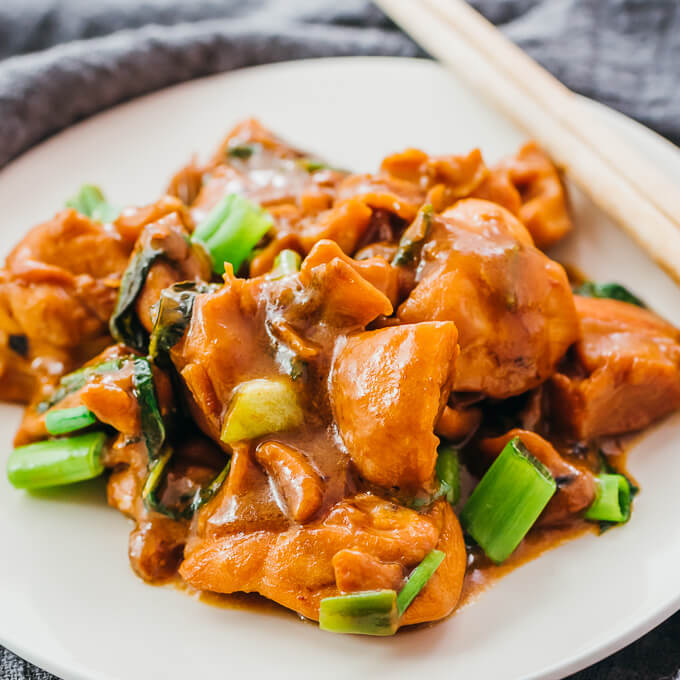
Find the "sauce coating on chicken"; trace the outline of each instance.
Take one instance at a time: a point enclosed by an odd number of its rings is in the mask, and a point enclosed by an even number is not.
[[[631,480],[599,450],[614,447],[610,437],[641,429],[680,407],[680,332],[652,312],[628,302],[574,295],[563,267],[543,251],[571,230],[567,199],[558,170],[535,143],[527,143],[515,155],[488,167],[480,152],[434,156],[413,148],[387,156],[375,174],[343,171],[285,143],[253,119],[237,125],[206,164],[194,160],[175,174],[165,196],[146,206],[127,208],[114,218],[103,212],[68,209],[30,231],[8,256],[0,273],[0,397],[28,404],[12,455],[22,462],[37,443],[55,450],[83,432],[98,437],[97,462],[108,474],[108,502],[136,522],[128,547],[134,572],[151,583],[177,577],[196,589],[220,593],[255,592],[325,626],[328,602],[350,617],[356,596],[377,593],[391,608],[383,613],[394,633],[398,626],[438,620],[450,614],[481,572],[495,573],[497,527],[480,527],[469,518],[476,493],[502,504],[523,483],[526,491],[509,514],[534,515],[509,549],[516,557],[533,545],[552,545],[589,521],[625,522],[623,507],[601,509],[605,483],[632,492]]]

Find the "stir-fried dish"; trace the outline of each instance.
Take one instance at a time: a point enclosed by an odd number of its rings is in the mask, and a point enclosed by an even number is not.
[[[642,429],[680,406],[680,332],[618,284],[569,279],[563,267],[543,252],[572,229],[559,172],[534,142],[492,167],[479,154],[432,156],[414,148],[386,157],[376,174],[351,174],[286,144],[252,119],[235,127],[207,163],[192,162],[175,174],[165,195],[150,205],[117,210],[95,186],[87,185],[50,220],[33,228],[8,256],[0,275],[0,398],[27,404],[6,471],[16,488],[35,489],[106,475],[108,502],[135,522],[128,546],[131,568],[149,583],[177,578],[201,592],[256,592],[335,632],[392,635],[401,626],[447,617],[485,572],[512,563],[531,545],[547,548],[587,525],[603,529],[627,522],[636,486],[625,473],[618,437]]]

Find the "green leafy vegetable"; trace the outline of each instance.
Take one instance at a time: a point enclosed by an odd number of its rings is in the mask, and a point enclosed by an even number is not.
[[[254,154],[261,150],[261,146],[258,144],[236,144],[238,145],[230,146],[227,150],[227,156],[244,160],[248,159]]]
[[[50,398],[38,404],[36,409],[38,413],[43,413],[58,403],[68,395],[73,393],[85,386],[92,376],[102,374],[113,372],[119,370],[128,359],[126,358],[119,358],[101,362],[95,365],[85,367],[71,373],[62,376],[58,387],[50,397]]]
[[[613,299],[626,302],[646,309],[645,303],[623,286],[617,283],[597,283],[590,281],[586,281],[575,289],[574,293],[585,297],[604,298]]]
[[[106,222],[110,222],[116,219],[120,211],[107,202],[100,188],[94,185],[86,184],[81,186],[77,194],[66,202],[66,206],[74,209],[80,213],[97,221]]]
[[[392,265],[397,266],[404,266],[413,262],[416,258],[430,230],[433,214],[433,209],[430,204],[426,204],[421,209],[417,217],[404,233],[400,241],[398,249],[392,260]]]
[[[173,454],[173,449],[168,445],[164,445],[157,456],[150,465],[149,471],[142,490],[142,500],[147,508],[176,520],[182,519],[182,515],[174,509],[165,506],[160,500],[158,490],[161,484],[165,470]]]
[[[316,172],[316,171],[324,169],[329,169],[330,166],[324,161],[316,158],[306,157],[300,158],[295,161],[305,170],[310,173]]]
[[[149,272],[153,264],[165,255],[163,249],[147,246],[133,255],[122,277],[117,300],[115,308],[109,322],[110,333],[114,339],[140,352],[146,352],[147,348],[149,335],[138,319],[135,308],[136,301],[144,286]]]
[[[503,562],[515,549],[532,526],[556,491],[556,482],[546,467],[530,454],[517,436],[507,444],[477,485],[461,512],[460,519],[464,528],[482,548],[488,557],[497,563]]]
[[[156,318],[149,342],[149,356],[151,360],[166,368],[171,364],[168,355],[170,350],[182,337],[191,319],[195,299],[197,295],[214,291],[219,287],[211,284],[189,282],[181,282],[164,289],[161,293]]]
[[[158,494],[166,470],[174,452],[169,445],[164,445],[157,459],[151,464],[142,492],[142,498],[147,508],[176,520],[189,519],[219,491],[229,472],[231,460],[225,466],[207,486],[197,490],[189,504],[184,508],[172,508],[162,503]]]
[[[393,590],[381,590],[354,593],[321,599],[320,606],[319,625],[322,630],[337,633],[349,633],[379,636],[386,636],[393,635],[398,628],[399,616],[397,605],[397,593]]]
[[[207,486],[202,488],[197,491],[187,511],[188,516],[191,517],[204,505],[215,496],[221,487],[229,473],[231,464],[230,459],[225,466],[211,482]]]
[[[96,417],[86,406],[77,406],[72,408],[51,410],[46,413],[45,420],[45,425],[49,434],[54,435],[66,434],[72,432],[88,427],[96,422]]]
[[[133,383],[137,399],[140,407],[141,421],[141,427],[145,441],[150,462],[156,461],[160,454],[161,448],[165,440],[165,426],[159,409],[153,377],[152,366],[147,358],[134,358],[133,363]]]
[[[71,437],[40,442],[16,448],[9,456],[7,467],[8,479],[15,488],[33,489],[70,484],[99,476],[104,470],[101,460],[101,452],[107,435],[102,432],[91,432]]]
[[[192,236],[192,241],[201,243],[211,256],[214,272],[219,275],[224,274],[224,262],[230,262],[236,272],[263,236],[274,225],[271,216],[259,206],[237,194],[230,194],[220,201],[202,223],[198,225]]]
[[[439,567],[446,556],[444,552],[437,550],[432,550],[411,573],[406,583],[397,596],[397,608],[400,617],[403,614]]]

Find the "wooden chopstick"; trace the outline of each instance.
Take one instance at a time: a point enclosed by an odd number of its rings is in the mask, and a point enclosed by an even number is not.
[[[378,4],[420,44],[533,136],[593,201],[627,231],[662,268],[680,284],[680,192],[653,166],[608,130],[595,122],[576,96],[526,55],[462,0],[375,0]]]

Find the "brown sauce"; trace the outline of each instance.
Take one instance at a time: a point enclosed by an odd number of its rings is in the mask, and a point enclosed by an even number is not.
[[[480,550],[476,549],[468,554],[468,566],[461,596],[456,612],[460,611],[476,601],[479,596],[497,581],[515,569],[535,559],[545,552],[573,539],[577,538],[588,532],[597,532],[598,528],[594,523],[579,520],[566,527],[541,529],[531,532],[509,558],[502,565],[497,565],[490,561]]]
[[[204,604],[225,609],[236,610],[244,610],[286,618],[302,618],[293,611],[256,593],[239,592],[230,594],[225,594],[199,590],[191,586],[177,576],[163,585],[171,587]]]

